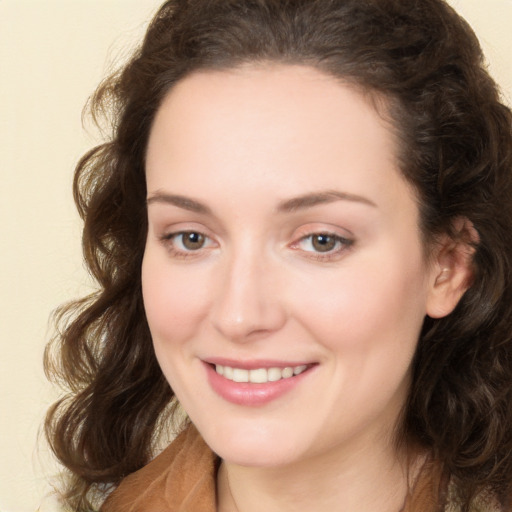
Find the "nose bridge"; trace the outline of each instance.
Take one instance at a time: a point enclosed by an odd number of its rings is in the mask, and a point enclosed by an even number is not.
[[[217,286],[218,290],[212,306],[212,320],[215,327],[224,336],[233,340],[240,341],[248,340],[256,333],[263,334],[278,330],[285,321],[285,313],[276,287],[275,274],[277,270],[270,257],[265,257],[265,250],[253,239],[246,239],[244,243],[237,244],[224,259]]]

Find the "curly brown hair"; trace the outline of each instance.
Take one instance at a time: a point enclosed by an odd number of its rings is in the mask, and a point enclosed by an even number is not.
[[[256,61],[307,65],[388,98],[390,115],[401,142],[401,171],[418,193],[422,230],[426,245],[442,232],[452,234],[453,219],[468,218],[478,233],[479,242],[474,252],[474,280],[451,316],[425,320],[414,361],[412,387],[400,429],[401,439],[418,441],[433,452],[456,482],[464,510],[468,510],[471,499],[483,489],[492,492],[505,507],[512,488],[512,113],[500,101],[497,87],[486,71],[480,45],[470,27],[442,0],[168,0],[159,10],[148,29],[142,45],[123,69],[102,83],[91,100],[91,111],[96,118],[111,115],[112,139],[88,152],[77,164],[74,185],[75,202],[84,221],[83,245],[86,264],[99,285],[99,292],[61,308],[56,317],[60,330],[47,348],[45,363],[48,376],[64,385],[68,393],[49,410],[45,430],[53,451],[73,476],[65,493],[72,510],[91,510],[91,497],[145,465],[151,457],[153,439],[174,398],[154,356],[141,293],[141,268],[147,228],[146,213],[145,151],[152,123],[159,106],[175,83],[196,70],[229,68]]]

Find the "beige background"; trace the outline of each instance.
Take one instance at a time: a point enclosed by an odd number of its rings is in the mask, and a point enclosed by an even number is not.
[[[2,346],[0,361],[0,512],[35,512],[50,487],[47,480],[56,470],[43,443],[36,443],[44,411],[54,395],[44,378],[41,363],[42,351],[49,332],[48,315],[57,305],[87,290],[87,278],[81,264],[80,247],[80,227],[73,205],[70,191],[73,167],[80,155],[97,140],[89,123],[83,131],[81,124],[81,110],[88,96],[112,63],[123,57],[138,39],[161,0],[0,0],[0,338]],[[478,34],[489,58],[491,71],[501,85],[510,104],[512,95],[512,0],[452,0],[452,4],[468,19]],[[45,510],[57,510],[55,506],[47,505]]]

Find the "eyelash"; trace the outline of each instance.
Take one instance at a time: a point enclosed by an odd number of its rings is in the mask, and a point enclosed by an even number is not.
[[[301,249],[309,255],[306,257],[319,261],[328,262],[340,258],[342,254],[352,246],[355,241],[331,232],[317,231],[316,232],[310,233],[302,237],[291,245],[292,249],[300,250],[300,244],[310,239],[310,243],[312,246],[314,237],[326,237],[330,238],[334,241],[335,247],[334,249],[323,252],[314,250],[308,251]]]
[[[290,245],[293,250],[301,250],[300,245],[309,239],[313,245],[313,237],[327,237],[333,240],[335,245],[335,249],[323,252],[312,250],[302,250],[309,255],[305,257],[320,261],[331,261],[340,257],[342,253],[349,249],[355,241],[331,232],[318,231],[309,233]],[[204,237],[205,243],[209,245],[213,242],[211,238],[199,231],[190,230],[164,234],[159,240],[166,246],[172,257],[179,259],[183,259],[200,256],[203,250],[208,248],[204,246],[200,247],[196,250],[188,249],[176,249],[175,240],[186,235],[198,235]],[[183,240],[181,244],[183,247]]]

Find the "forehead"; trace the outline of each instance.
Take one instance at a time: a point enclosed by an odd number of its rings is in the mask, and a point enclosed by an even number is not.
[[[395,182],[403,180],[398,170],[394,130],[377,109],[374,100],[349,84],[343,83],[315,69],[301,66],[267,65],[252,65],[225,71],[196,72],[179,82],[168,94],[156,115],[149,141],[147,156],[148,191],[163,187],[182,188],[184,193],[212,193],[225,190],[218,185],[234,186],[235,179],[249,191],[278,190],[289,196],[300,195],[312,189],[342,188],[344,192],[358,194],[372,189],[392,192]]]
[[[208,70],[195,72],[181,80],[172,88],[165,98],[157,114],[153,128],[164,115],[168,118],[172,115],[187,118],[194,124],[194,128],[199,129],[205,125],[201,121],[210,122],[214,117],[221,118],[227,122],[233,121],[251,120],[248,115],[253,114],[252,120],[265,117],[270,125],[277,125],[278,120],[310,121],[310,135],[335,119],[345,118],[357,114],[358,122],[365,120],[369,129],[373,125],[379,124],[381,128],[394,130],[387,114],[387,101],[381,93],[365,91],[352,81],[343,81],[312,67],[300,65],[287,65],[275,63],[263,63],[261,64],[248,64],[224,70]]]

